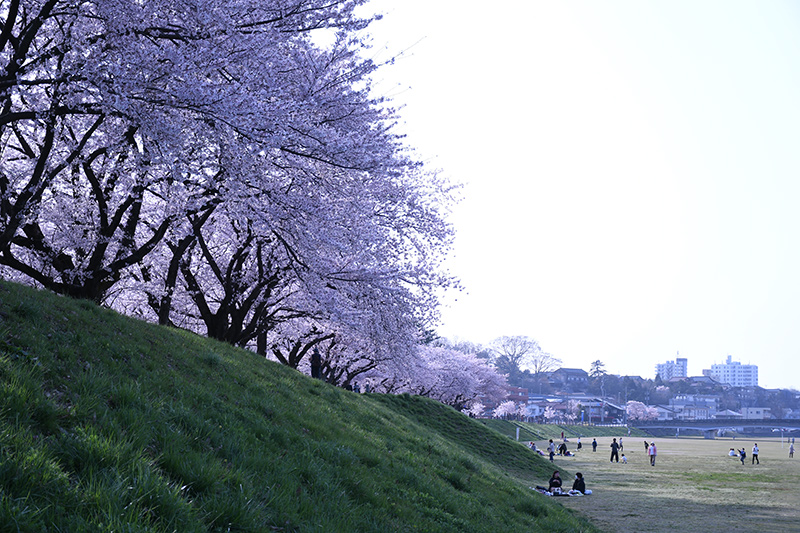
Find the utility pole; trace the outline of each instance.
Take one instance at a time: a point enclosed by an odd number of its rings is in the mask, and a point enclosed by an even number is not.
[[[601,378],[601,410],[600,415],[601,419],[601,423],[604,423],[605,409],[605,397],[604,384],[605,376],[604,374]]]

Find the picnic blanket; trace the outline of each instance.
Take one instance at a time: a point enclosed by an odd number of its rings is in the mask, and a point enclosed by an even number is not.
[[[559,491],[549,492],[546,488],[539,486],[529,488],[536,491],[547,496],[560,497],[579,496],[592,495],[592,490],[586,490],[585,494],[578,491],[572,490],[561,492],[563,491]]]

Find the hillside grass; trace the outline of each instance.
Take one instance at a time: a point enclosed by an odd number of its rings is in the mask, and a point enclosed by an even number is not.
[[[199,336],[134,320],[91,304],[0,281],[0,531],[49,532],[82,531],[146,532],[259,531],[338,532],[397,531],[455,532],[538,531],[599,531],[578,514],[527,488],[547,481],[553,466],[508,437],[441,404],[418,397],[355,394],[328,385],[250,353]]]

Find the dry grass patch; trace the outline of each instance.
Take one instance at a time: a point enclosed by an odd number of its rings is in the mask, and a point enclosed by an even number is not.
[[[587,498],[565,498],[559,500],[564,506],[588,517],[599,527],[610,532],[664,532],[668,531],[739,532],[788,532],[800,530],[800,486],[797,481],[800,470],[800,457],[788,459],[788,445],[777,439],[738,439],[666,438],[656,439],[658,450],[656,466],[652,468],[644,451],[642,439],[625,439],[625,452],[629,464],[609,463],[611,437],[598,438],[598,451],[594,453],[587,446],[574,458],[556,458],[555,466],[568,472],[581,471],[594,494]],[[747,449],[747,458],[745,464],[727,455],[730,447]],[[754,441],[759,443],[761,464],[751,465],[751,451]]]

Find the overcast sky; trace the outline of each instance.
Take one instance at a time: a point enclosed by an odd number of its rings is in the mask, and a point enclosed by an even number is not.
[[[402,53],[402,57],[378,76],[378,89],[402,106],[403,132],[430,165],[466,187],[452,218],[458,234],[449,267],[466,288],[446,302],[440,334],[484,344],[502,335],[530,335],[568,367],[588,369],[599,358],[611,373],[654,378],[655,364],[686,356],[691,376],[727,359],[758,365],[761,387],[800,388],[800,4],[792,1],[567,1],[514,0],[476,3],[451,0],[374,0],[369,7],[386,15],[369,29],[378,59]]]

